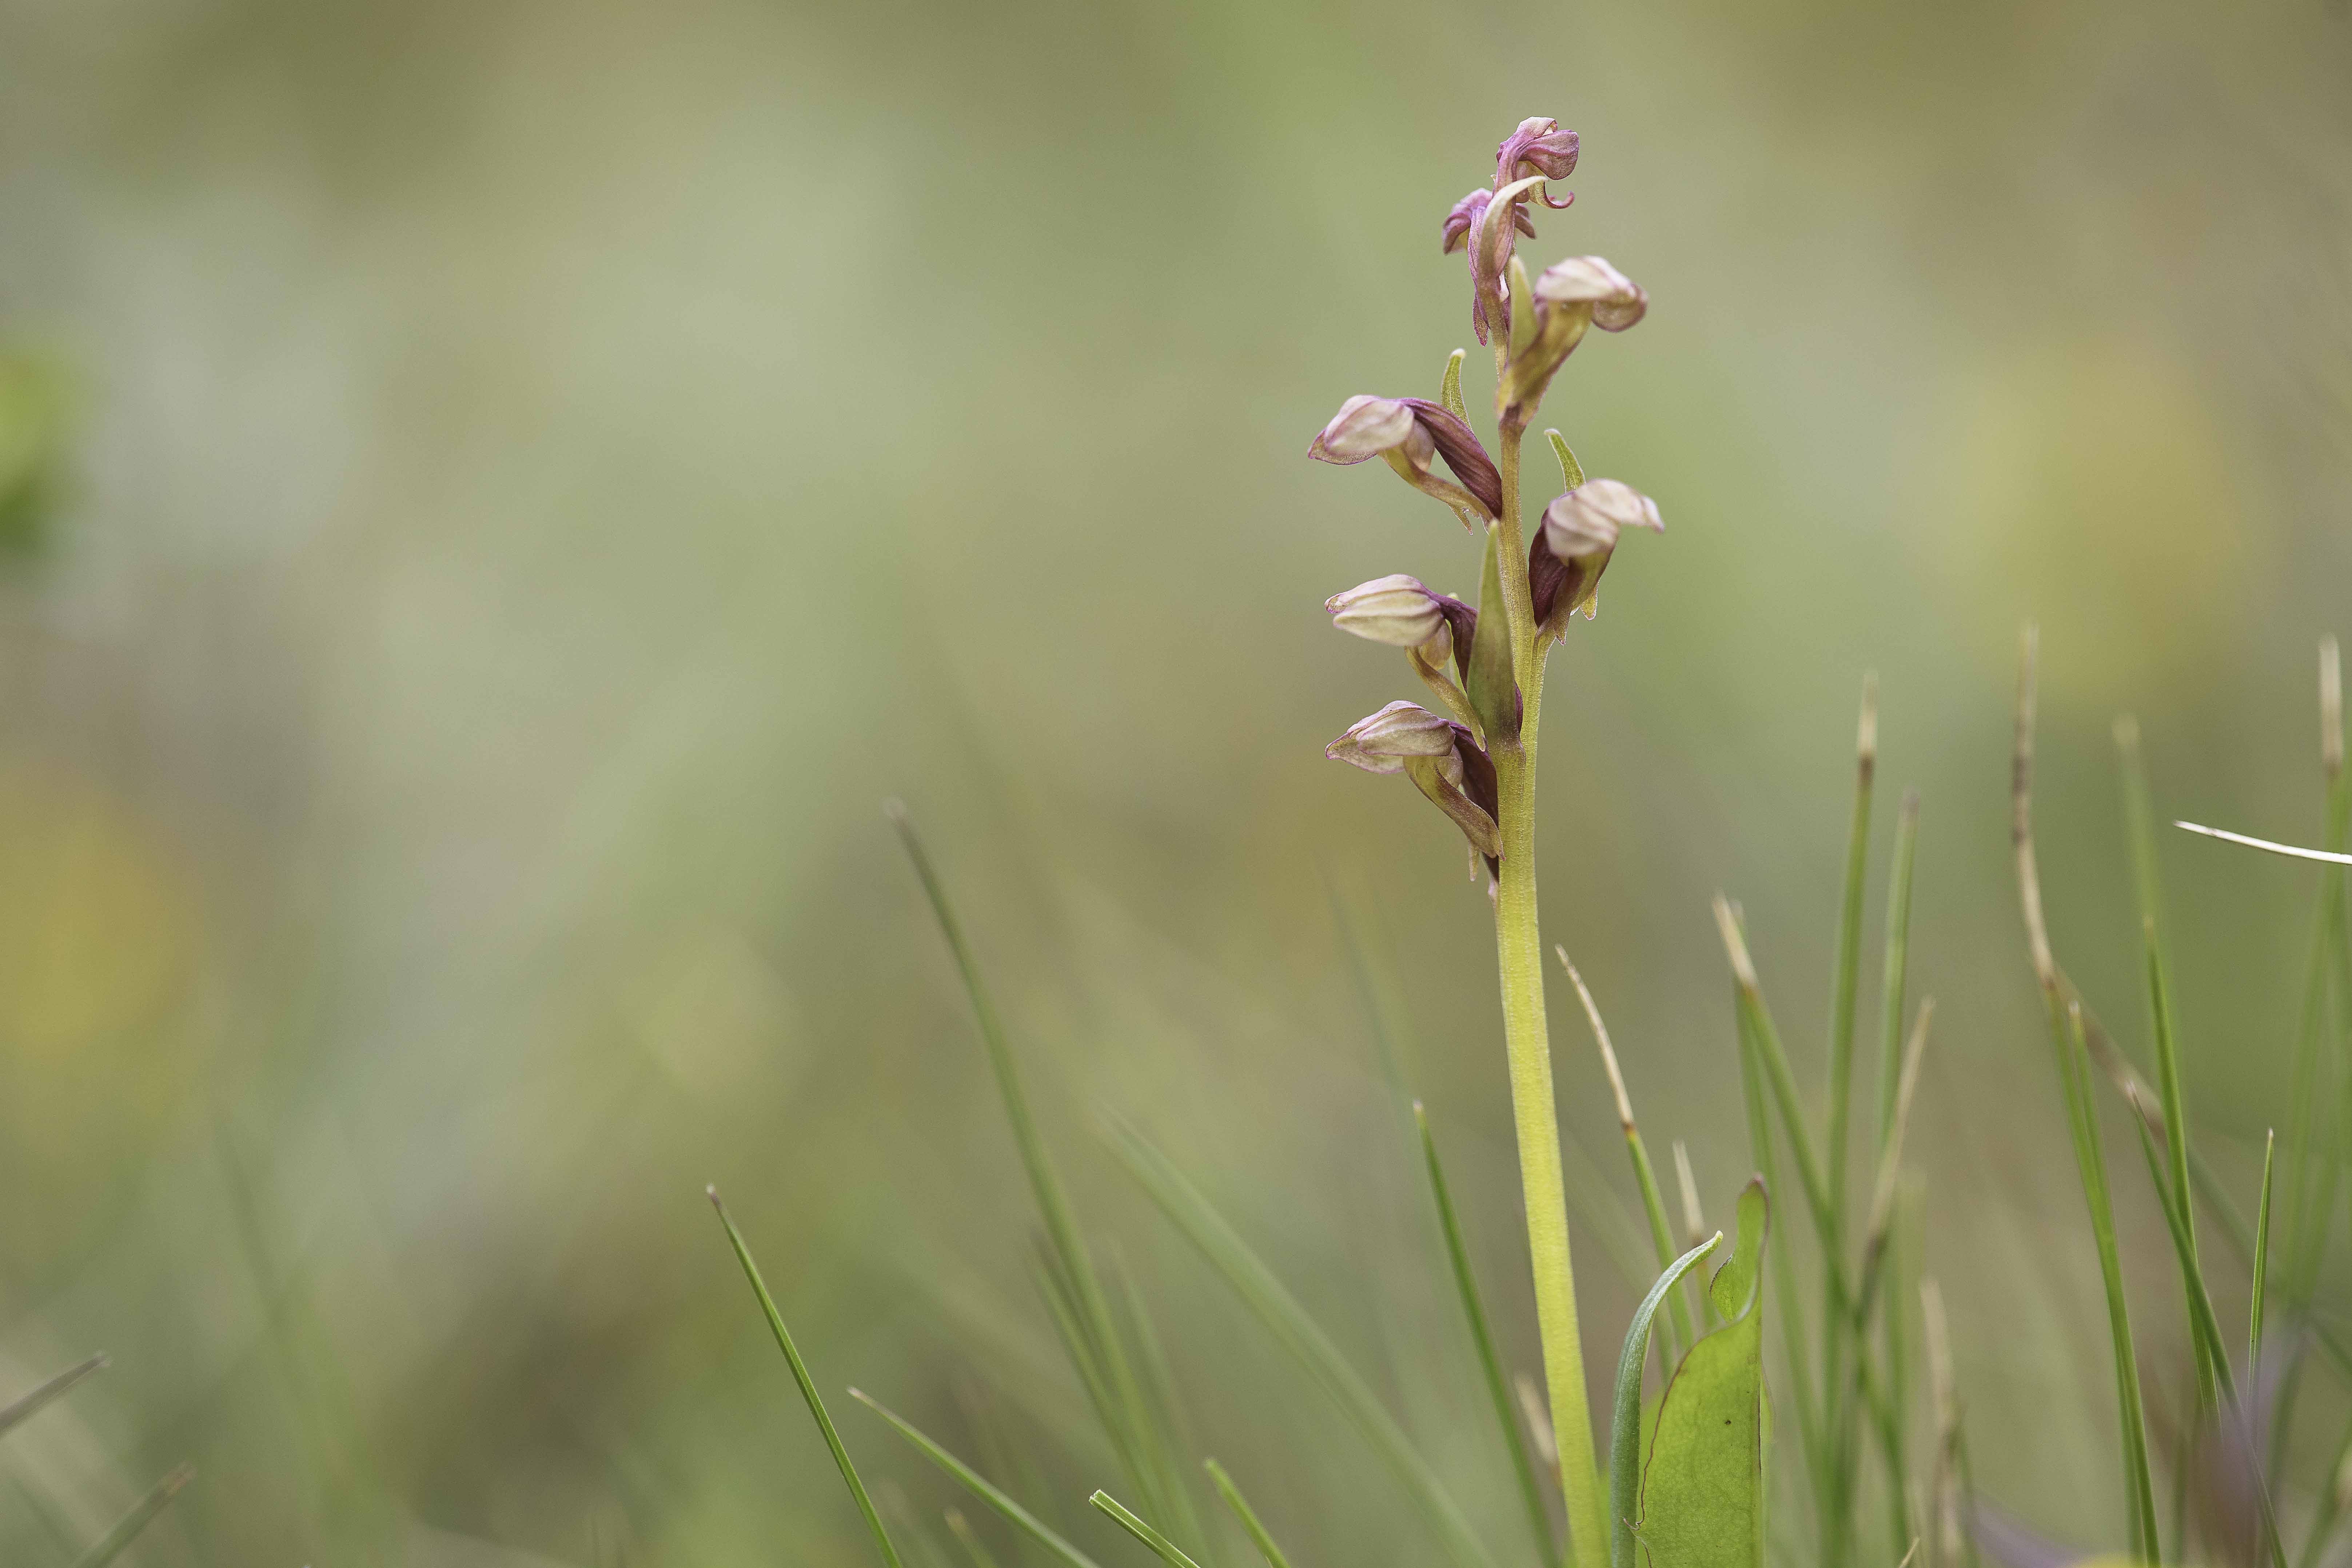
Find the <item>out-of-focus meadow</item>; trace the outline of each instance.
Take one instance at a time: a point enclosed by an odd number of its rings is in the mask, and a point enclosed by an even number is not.
[[[1748,1168],[1713,890],[1740,899],[1801,1070],[1818,1075],[1859,683],[1881,676],[1884,795],[1923,792],[1912,984],[1941,1003],[1911,1152],[1926,1192],[1925,1263],[1949,1297],[1980,1487],[2066,1541],[2119,1542],[2104,1319],[2007,865],[2007,721],[2021,623],[2044,628],[2042,853],[2057,942],[2130,1047],[2145,1037],[2110,721],[2140,716],[2162,811],[2307,843],[2319,835],[2314,646],[2352,624],[2352,21],[2342,4],[1652,5],[366,3],[10,0],[0,10],[0,1394],[93,1349],[113,1368],[0,1447],[0,1538],[59,1563],[176,1460],[201,1475],[133,1554],[140,1563],[866,1563],[867,1545],[699,1194],[728,1193],[827,1393],[856,1381],[976,1456],[1018,1451],[1070,1530],[1124,1563],[1080,1500],[1111,1475],[1031,1284],[1031,1208],[954,975],[877,806],[903,795],[929,832],[1013,1024],[1091,1234],[1117,1247],[1156,1305],[1192,1426],[1307,1563],[1414,1561],[1430,1549],[1373,1459],[1099,1151],[1105,1109],[1145,1126],[1276,1263],[1499,1540],[1518,1527],[1377,1043],[1385,1027],[1442,1131],[1510,1365],[1535,1364],[1486,906],[1453,834],[1402,787],[1325,763],[1325,740],[1411,685],[1402,662],[1329,632],[1323,596],[1392,570],[1465,591],[1474,561],[1452,521],[1379,472],[1308,464],[1307,439],[1350,392],[1427,395],[1469,329],[1465,277],[1437,226],[1522,115],[1555,114],[1584,135],[1573,210],[1542,216],[1530,260],[1599,251],[1650,289],[1648,320],[1579,353],[1546,405],[1586,463],[1659,498],[1669,531],[1632,540],[1553,667],[1544,805],[1548,924],[1597,989],[1654,1147],[1687,1137],[1714,1219]],[[2315,871],[2171,834],[2162,856],[2199,1136],[2250,1208],[2263,1128],[2282,1122]],[[2179,1394],[2188,1360],[2162,1226],[2117,1122],[2109,1137],[2150,1373]],[[1602,1078],[1571,994],[1553,987],[1562,1115],[1617,1205],[1632,1202]],[[845,1432],[888,1510],[937,1521],[944,1483],[845,1400]],[[1590,1342],[1612,1346],[1633,1296],[1591,1226],[1578,1235]],[[1354,911],[1393,971],[1368,1003],[1334,911]]]

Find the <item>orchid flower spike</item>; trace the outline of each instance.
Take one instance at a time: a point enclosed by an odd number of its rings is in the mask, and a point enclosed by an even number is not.
[[[1502,847],[1496,820],[1498,795],[1494,765],[1465,725],[1449,721],[1401,700],[1354,724],[1327,747],[1326,756],[1381,774],[1402,773],[1451,819],[1494,871]]]
[[[1454,508],[1467,524],[1469,511],[1489,520],[1500,515],[1502,500],[1500,474],[1468,425],[1440,405],[1420,398],[1391,399],[1361,395],[1349,398],[1309,446],[1308,457],[1339,465],[1351,465],[1380,456],[1408,483]],[[1442,455],[1460,483],[1453,483],[1432,473],[1432,458]]]
[[[1530,594],[1538,625],[1554,637],[1563,633],[1570,615],[1580,610],[1589,621],[1594,615],[1598,584],[1623,528],[1639,527],[1663,532],[1663,521],[1654,500],[1619,480],[1594,478],[1556,498],[1546,510],[1529,552],[1528,573]]]

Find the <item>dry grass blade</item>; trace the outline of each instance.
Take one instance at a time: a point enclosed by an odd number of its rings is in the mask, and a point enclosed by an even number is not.
[[[2181,820],[2175,820],[2174,826],[2191,833],[2284,857],[2338,865],[2352,865],[2352,854],[2297,847]]]

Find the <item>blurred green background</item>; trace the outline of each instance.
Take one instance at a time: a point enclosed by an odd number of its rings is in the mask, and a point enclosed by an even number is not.
[[[1349,393],[1428,394],[1468,328],[1465,276],[1436,228],[1518,118],[1552,113],[1584,135],[1573,210],[1541,216],[1530,261],[1598,251],[1650,289],[1649,319],[1579,353],[1546,405],[1587,466],[1658,497],[1669,531],[1633,539],[1554,665],[1544,793],[1547,919],[1599,992],[1654,1148],[1685,1136],[1713,1210],[1748,1173],[1713,890],[1743,900],[1784,1031],[1817,1077],[1859,683],[1883,681],[1881,857],[1900,785],[1924,793],[1913,985],[1942,1003],[1914,1142],[1985,1489],[2068,1541],[2120,1540],[2099,1298],[2008,877],[2005,753],[2019,626],[2044,627],[2043,858],[2058,946],[2131,1046],[2143,1035],[2110,721],[2141,716],[2162,813],[2315,841],[2315,642],[2352,618],[2352,16],[2340,3],[1967,5],[953,4],[5,0],[0,41],[0,1383],[105,1348],[114,1369],[0,1449],[0,1537],[57,1562],[182,1457],[202,1474],[134,1555],[140,1563],[866,1563],[869,1551],[699,1194],[727,1191],[828,1392],[857,1381],[970,1453],[996,1441],[1034,1456],[1042,1505],[1116,1563],[1080,1500],[1110,1476],[1029,1282],[1030,1207],[953,974],[877,806],[903,795],[930,836],[1035,1074],[1048,1137],[1158,1307],[1200,1446],[1230,1464],[1304,1564],[1421,1560],[1432,1547],[1372,1458],[1099,1152],[1098,1111],[1132,1116],[1203,1184],[1359,1360],[1498,1543],[1519,1528],[1335,909],[1375,931],[1513,1365],[1534,1365],[1486,903],[1453,834],[1404,787],[1324,763],[1326,739],[1413,684],[1399,658],[1328,630],[1323,596],[1391,570],[1465,591],[1475,560],[1451,518],[1378,472],[1308,464],[1306,441]],[[2162,847],[2200,1132],[2250,1207],[2262,1129],[2283,1119],[2312,871],[2171,835]],[[2186,1352],[2158,1212],[2111,1129],[2149,1367],[2179,1390]],[[1563,1117],[1622,1203],[1632,1192],[1583,1022],[1553,986]],[[844,1430],[889,1507],[937,1522],[940,1480],[852,1405]],[[1590,1336],[1612,1345],[1633,1295],[1588,1227],[1580,1257]]]

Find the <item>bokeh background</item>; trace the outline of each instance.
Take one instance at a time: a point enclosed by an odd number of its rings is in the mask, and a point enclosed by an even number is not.
[[[1656,495],[1669,531],[1632,540],[1553,668],[1544,796],[1547,925],[1596,986],[1654,1146],[1683,1136],[1716,1210],[1748,1170],[1713,891],[1741,899],[1800,1070],[1818,1080],[1857,691],[1874,668],[1885,705],[1873,925],[1897,789],[1923,792],[1913,984],[1942,1003],[1914,1142],[1928,1268],[1946,1287],[1983,1489],[2068,1542],[2120,1539],[2101,1310],[2006,862],[2007,723],[2021,625],[2044,628],[2044,863],[2058,946],[2133,1049],[2143,1034],[2111,720],[2140,715],[2162,812],[2311,842],[2320,816],[2313,649],[2352,614],[2352,16],[2341,3],[1572,5],[1453,3],[623,4],[596,0],[5,0],[0,23],[0,1354],[11,1386],[99,1348],[113,1369],[9,1440],[0,1518],[11,1561],[59,1562],[176,1460],[201,1476],[135,1552],[140,1563],[864,1563],[868,1549],[700,1195],[729,1193],[827,1391],[858,1382],[971,1452],[1000,1441],[1035,1467],[1034,1501],[1115,1562],[1080,1500],[1109,1478],[1030,1282],[1031,1210],[955,977],[877,806],[902,795],[931,838],[1018,1037],[1088,1226],[1153,1300],[1200,1445],[1232,1465],[1303,1563],[1413,1561],[1433,1549],[1367,1452],[1100,1152],[1106,1110],[1150,1130],[1356,1356],[1499,1544],[1518,1530],[1379,1043],[1432,1106],[1512,1364],[1534,1365],[1486,914],[1454,836],[1402,785],[1325,763],[1324,740],[1412,684],[1399,658],[1328,632],[1322,597],[1391,570],[1466,590],[1475,559],[1452,519],[1380,472],[1308,464],[1306,440],[1349,393],[1427,394],[1468,329],[1465,276],[1436,228],[1520,116],[1554,113],[1585,138],[1572,211],[1543,216],[1529,258],[1601,252],[1651,290],[1649,319],[1579,353],[1546,405],[1588,467]],[[2281,1122],[2314,872],[2171,835],[2162,847],[2200,1135],[2250,1207],[2262,1129]],[[2110,1124],[2149,1367],[2179,1389],[2184,1345],[2158,1215]],[[1584,1024],[1554,986],[1561,1111],[1603,1204],[1632,1194]],[[843,1400],[847,1438],[897,1515],[938,1523],[943,1483]],[[1632,1297],[1595,1220],[1579,1232],[1589,1333],[1612,1344]],[[1352,923],[1386,980],[1366,989],[1342,935]]]

